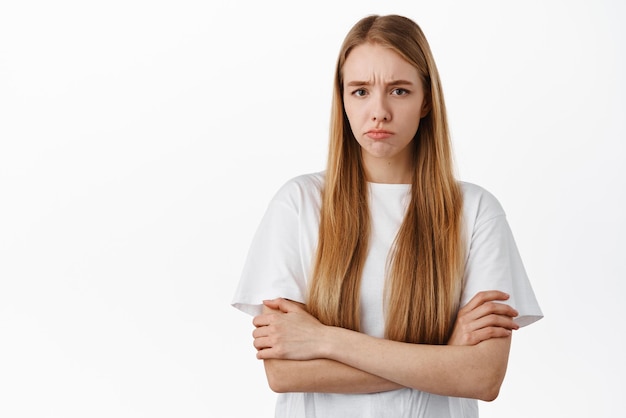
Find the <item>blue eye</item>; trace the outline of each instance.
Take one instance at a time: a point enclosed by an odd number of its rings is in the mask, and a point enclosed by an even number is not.
[[[358,89],[354,91],[353,90],[352,94],[358,97],[362,97],[366,95],[367,93],[365,89]]]

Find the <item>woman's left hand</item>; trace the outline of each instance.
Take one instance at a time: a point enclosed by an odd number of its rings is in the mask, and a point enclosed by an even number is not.
[[[513,307],[497,301],[505,301],[509,299],[509,295],[500,291],[492,290],[479,292],[463,307],[459,311],[454,326],[452,334],[447,344],[450,345],[475,345],[481,342],[492,338],[507,337],[511,335],[512,331],[520,328],[513,319],[519,314]]]
[[[254,317],[253,323],[256,328],[253,332],[254,345],[257,350],[257,359],[277,359],[306,360],[322,358],[322,340],[323,332],[326,327],[313,316],[307,312],[304,306],[286,299],[280,298],[272,300],[264,301],[265,308],[263,314]]]

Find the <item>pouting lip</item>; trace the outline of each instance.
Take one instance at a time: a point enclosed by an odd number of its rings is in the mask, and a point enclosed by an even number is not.
[[[371,129],[364,134],[368,137],[372,140],[377,141],[383,141],[393,136],[393,132],[387,130],[381,129]]]
[[[372,129],[367,131],[366,130],[366,134],[393,134],[393,132],[387,130],[381,129]]]

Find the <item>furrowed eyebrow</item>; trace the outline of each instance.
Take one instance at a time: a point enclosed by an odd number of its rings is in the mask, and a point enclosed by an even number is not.
[[[386,82],[386,86],[395,86],[404,85],[411,86],[414,84],[410,81],[404,80],[394,80],[387,83]],[[346,84],[346,86],[351,87],[364,86],[368,86],[372,84],[371,82],[367,81],[360,81],[354,80],[356,81],[351,81]]]

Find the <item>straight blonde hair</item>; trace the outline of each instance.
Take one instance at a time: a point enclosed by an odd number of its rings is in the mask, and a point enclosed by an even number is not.
[[[419,128],[413,141],[414,161],[410,203],[389,255],[384,298],[386,319],[385,336],[389,339],[414,343],[445,344],[449,337],[459,304],[462,285],[463,247],[461,242],[462,196],[454,175],[452,153],[444,100],[436,66],[426,38],[416,23],[402,15],[368,16],[355,24],[343,42],[337,63],[333,95],[328,160],[323,191],[318,245],[307,303],[309,311],[325,324],[360,331],[360,280],[369,245],[370,225],[368,202],[368,188],[361,157],[360,147],[352,133],[343,105],[343,66],[352,48],[365,43],[374,43],[391,49],[418,69],[429,105],[429,112],[420,122]]]

